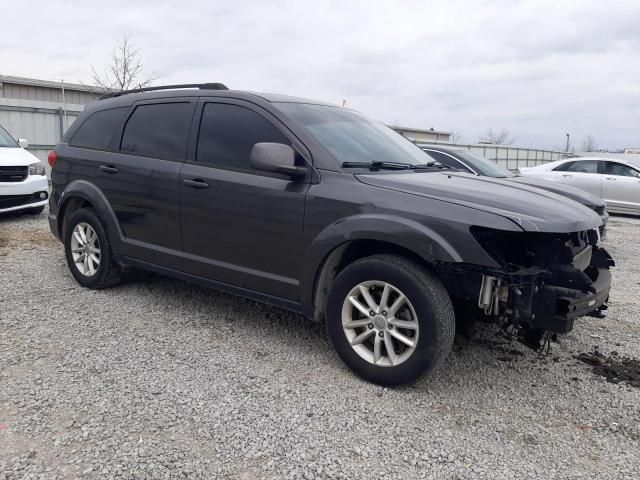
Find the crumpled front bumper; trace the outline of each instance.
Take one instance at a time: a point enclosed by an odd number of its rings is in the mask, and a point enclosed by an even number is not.
[[[598,276],[593,282],[591,291],[587,293],[575,289],[545,284],[539,289],[538,294],[533,306],[531,324],[535,328],[562,333],[571,331],[576,318],[586,315],[602,307],[607,302],[611,286],[611,271],[607,268],[597,268]]]

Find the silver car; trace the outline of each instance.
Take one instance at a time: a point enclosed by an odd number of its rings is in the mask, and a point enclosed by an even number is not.
[[[583,189],[604,199],[610,212],[632,214],[640,214],[640,165],[627,160],[593,157],[582,157],[578,158],[565,159],[538,166],[518,169],[522,175],[555,181]]]

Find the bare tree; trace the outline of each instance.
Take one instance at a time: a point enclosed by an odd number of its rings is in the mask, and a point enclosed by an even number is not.
[[[587,152],[592,152],[598,150],[598,146],[597,145],[594,137],[590,134],[588,134],[583,140],[581,146],[581,150]]]
[[[128,90],[132,88],[142,88],[150,85],[159,78],[153,73],[145,74],[139,56],[139,51],[132,45],[130,35],[127,34],[122,37],[112,52],[109,64],[106,66],[105,70],[101,75],[92,65],[93,83],[102,89],[120,91]]]
[[[451,143],[456,144],[461,142],[463,137],[463,136],[460,130],[455,130],[451,132]]]
[[[504,128],[500,131],[495,131],[491,128],[489,128],[484,135],[479,138],[480,143],[492,144],[499,145],[510,145],[514,143],[516,139],[512,136],[508,130]]]

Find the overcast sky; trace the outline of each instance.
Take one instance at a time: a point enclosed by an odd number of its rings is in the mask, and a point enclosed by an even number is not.
[[[458,131],[466,142],[475,142],[489,127],[509,129],[517,139],[516,146],[563,147],[567,131],[578,148],[584,136],[591,133],[600,147],[640,147],[640,0],[597,1],[541,0],[358,1],[286,0],[214,1],[108,0],[104,1],[22,0],[2,8],[3,25],[0,34],[0,70],[1,74],[74,82],[90,82],[92,64],[99,69],[108,61],[110,52],[121,36],[129,32],[147,70],[160,75],[159,83],[222,81],[231,88],[290,94],[339,103],[345,98],[349,106],[385,122],[420,128],[432,128]]]

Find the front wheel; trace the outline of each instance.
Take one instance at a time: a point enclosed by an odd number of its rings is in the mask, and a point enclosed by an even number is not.
[[[338,275],[330,291],[327,308],[327,327],[330,338],[338,354],[353,371],[368,381],[386,386],[395,386],[414,382],[438,366],[450,351],[455,332],[455,318],[451,301],[442,283],[428,270],[421,265],[404,257],[396,255],[376,255],[359,260],[348,266]]]

